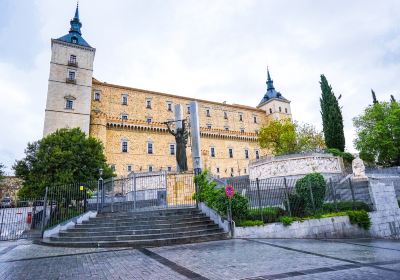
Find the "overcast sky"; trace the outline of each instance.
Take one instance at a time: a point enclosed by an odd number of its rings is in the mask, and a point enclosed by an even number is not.
[[[337,96],[341,93],[347,149],[353,152],[354,131],[352,121],[371,101],[370,88],[374,89],[379,100],[389,100],[390,93],[400,100],[400,1],[343,1],[281,1],[253,1],[145,0],[138,1],[128,0],[80,0],[80,11],[83,36],[96,50],[94,76],[101,81],[157,91],[218,101],[256,106],[265,93],[266,68],[269,67],[275,86],[291,103],[293,116],[296,121],[311,123],[321,128],[319,101],[320,92],[319,83],[320,74],[324,73]],[[76,0],[0,0],[0,126],[0,161],[6,165],[9,173],[14,161],[23,157],[27,142],[38,140],[42,136],[50,57],[50,39],[60,37],[68,33],[70,20],[74,13]]]

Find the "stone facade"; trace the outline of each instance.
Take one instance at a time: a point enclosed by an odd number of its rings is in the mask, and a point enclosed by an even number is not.
[[[260,104],[256,107],[222,103],[133,88],[101,82],[93,78],[93,65],[95,50],[82,37],[78,8],[77,8],[68,34],[52,41],[52,52],[44,127],[44,136],[64,127],[79,127],[86,133],[98,139],[103,143],[108,163],[115,168],[116,175],[126,175],[133,171],[143,171],[176,170],[175,156],[171,150],[176,150],[174,137],[168,133],[164,122],[174,119],[174,104],[181,104],[184,109],[184,118],[190,119],[188,109],[190,101],[198,101],[201,143],[202,165],[216,175],[221,177],[247,175],[249,160],[258,158],[266,154],[266,150],[261,150],[257,142],[257,134],[262,125],[273,119],[291,118],[290,102],[274,89],[272,80],[268,71],[267,90]],[[187,151],[189,169],[192,169],[190,144]]]
[[[260,179],[265,179],[279,177],[299,177],[315,171],[327,176],[343,173],[344,168],[342,159],[328,154],[310,153],[311,154],[302,154],[283,156],[269,157],[258,160],[252,161],[249,166],[249,175],[251,180]]]

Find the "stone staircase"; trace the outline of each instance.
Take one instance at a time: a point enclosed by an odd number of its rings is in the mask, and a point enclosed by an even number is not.
[[[171,209],[136,212],[124,212],[106,213],[98,214],[96,217],[77,225],[73,228],[59,232],[58,236],[48,238],[41,241],[42,244],[57,246],[74,247],[132,247],[136,248],[200,242],[225,239],[229,236],[206,216],[195,208],[188,208],[186,209]]]

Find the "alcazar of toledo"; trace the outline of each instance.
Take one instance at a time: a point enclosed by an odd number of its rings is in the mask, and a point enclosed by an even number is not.
[[[68,34],[57,39],[50,40],[52,51],[44,127],[44,136],[64,127],[79,127],[86,133],[102,141],[108,162],[118,175],[125,175],[132,171],[139,172],[165,170],[172,171],[176,170],[175,148],[175,138],[169,134],[164,122],[174,119],[174,104],[181,104],[184,109],[184,118],[188,117],[190,113],[188,105],[190,101],[198,101],[201,143],[202,165],[214,174],[221,177],[244,175],[248,174],[249,161],[265,155],[267,151],[260,149],[257,140],[257,133],[261,126],[272,119],[291,118],[290,102],[275,90],[271,76],[267,73],[267,89],[260,102],[256,107],[215,102],[101,82],[93,77],[93,64],[96,50],[83,39],[81,31],[82,26],[77,8]],[[187,157],[191,156],[190,144],[187,146]],[[188,159],[189,170],[192,162]]]

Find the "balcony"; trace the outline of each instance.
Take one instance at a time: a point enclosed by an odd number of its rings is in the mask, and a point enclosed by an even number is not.
[[[76,79],[68,78],[66,78],[66,83],[72,84],[76,84]]]
[[[68,62],[68,66],[77,67],[78,67],[78,63],[76,61],[70,60]]]

